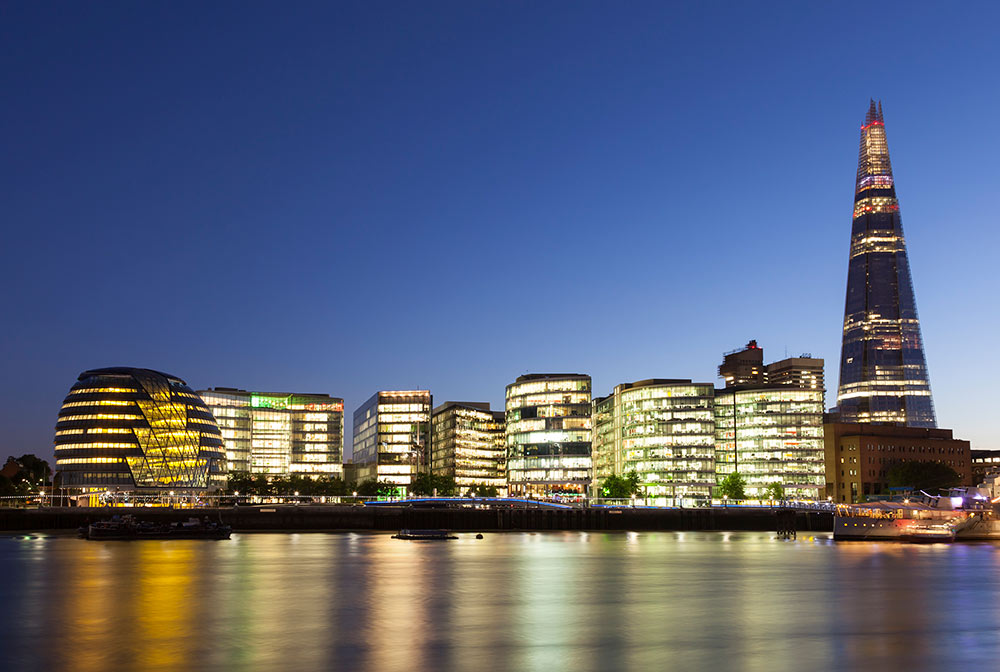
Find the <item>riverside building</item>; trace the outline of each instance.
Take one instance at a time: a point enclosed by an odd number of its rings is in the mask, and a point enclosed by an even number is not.
[[[587,493],[591,478],[591,377],[580,374],[528,374],[520,377],[506,387],[507,461],[509,494],[513,496]]]
[[[416,474],[428,472],[430,463],[432,394],[426,390],[409,390],[405,391],[378,391],[353,413],[353,461],[358,481],[373,479],[394,483],[406,489],[410,487]]]
[[[768,485],[775,483],[781,484],[787,499],[818,499],[825,493],[823,421],[824,399],[822,390],[799,389],[789,385],[767,385],[762,386],[730,387],[715,391],[715,454],[717,479],[721,482],[729,473],[738,472],[746,481],[746,495],[752,498],[764,496]]]
[[[454,477],[459,494],[466,494],[478,486],[495,487],[500,496],[505,496],[507,491],[506,462],[505,413],[501,411],[491,411],[489,403],[449,401],[433,409],[432,426],[431,474]]]
[[[826,486],[827,496],[840,503],[859,503],[871,498],[886,498],[890,496],[888,473],[894,464],[911,461],[926,462],[940,462],[954,469],[960,476],[962,485],[974,485],[972,476],[973,470],[970,441],[953,438],[953,430],[933,428],[916,428],[893,425],[874,425],[867,423],[832,422],[825,425]]]
[[[201,399],[178,377],[148,369],[113,367],[82,372],[65,399],[59,413],[55,435],[56,479],[60,487],[83,497],[91,505],[98,505],[100,495],[107,492],[156,496],[194,494],[221,489],[226,483],[226,465],[222,438],[213,416]]]
[[[713,409],[714,387],[707,383],[694,383],[690,380],[650,379],[616,386],[612,394],[593,400],[593,444],[594,494],[598,495],[601,481],[611,475],[622,476],[634,470],[639,477],[642,497],[658,505],[690,505],[697,499],[709,499],[715,480],[715,419]]]
[[[324,394],[307,394],[249,391],[233,388],[217,387],[197,392],[217,420],[224,441],[229,471],[278,476],[298,475],[314,477],[323,476],[343,477],[343,400]]]
[[[872,101],[861,132],[844,316],[839,388],[837,401],[841,420],[850,423],[892,423],[915,427],[934,428],[936,421],[899,208],[887,145],[882,106]]]

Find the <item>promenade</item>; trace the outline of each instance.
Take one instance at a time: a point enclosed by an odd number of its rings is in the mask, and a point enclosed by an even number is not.
[[[167,522],[185,520],[193,515],[221,519],[237,532],[260,531],[396,531],[407,528],[424,529],[445,529],[470,532],[587,530],[600,531],[775,531],[779,512],[789,510],[776,507],[721,507],[686,509],[662,508],[575,508],[516,508],[423,507],[392,504],[366,505],[279,504],[213,508],[50,507],[35,509],[0,509],[0,532],[72,529],[115,515],[134,514],[137,518]],[[800,531],[830,532],[833,528],[833,517],[830,511],[800,510],[795,512],[795,528]]]

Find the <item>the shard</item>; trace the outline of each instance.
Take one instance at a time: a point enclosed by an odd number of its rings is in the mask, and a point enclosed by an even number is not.
[[[844,320],[838,400],[841,422],[890,423],[915,427],[936,427],[936,421],[902,226],[889,155],[881,105],[872,101],[861,132]]]

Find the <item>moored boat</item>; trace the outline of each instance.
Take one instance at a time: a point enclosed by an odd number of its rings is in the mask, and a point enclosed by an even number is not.
[[[391,537],[395,539],[414,540],[442,540],[457,539],[457,536],[453,535],[447,530],[417,530],[403,529],[397,534]]]
[[[133,515],[116,516],[110,519],[93,523],[85,528],[80,528],[81,537],[91,540],[185,539],[229,539],[232,531],[230,526],[204,518],[199,519],[193,517],[184,522],[162,523],[147,521],[139,521]]]

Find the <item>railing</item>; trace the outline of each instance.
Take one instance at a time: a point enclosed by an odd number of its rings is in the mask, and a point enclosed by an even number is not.
[[[635,508],[656,509],[747,508],[753,509],[776,508],[812,511],[835,511],[838,505],[829,501],[799,500],[772,500],[679,498],[649,497],[610,498],[573,495],[542,497],[437,497],[414,495],[398,497],[349,495],[255,494],[200,494],[179,492],[158,494],[141,494],[113,492],[99,498],[97,505],[113,507],[173,507],[177,508],[254,506],[279,504],[288,505],[404,505],[503,506],[574,508]],[[94,494],[71,495],[58,491],[53,495],[46,492],[32,495],[0,496],[0,508],[41,508],[77,505]]]

